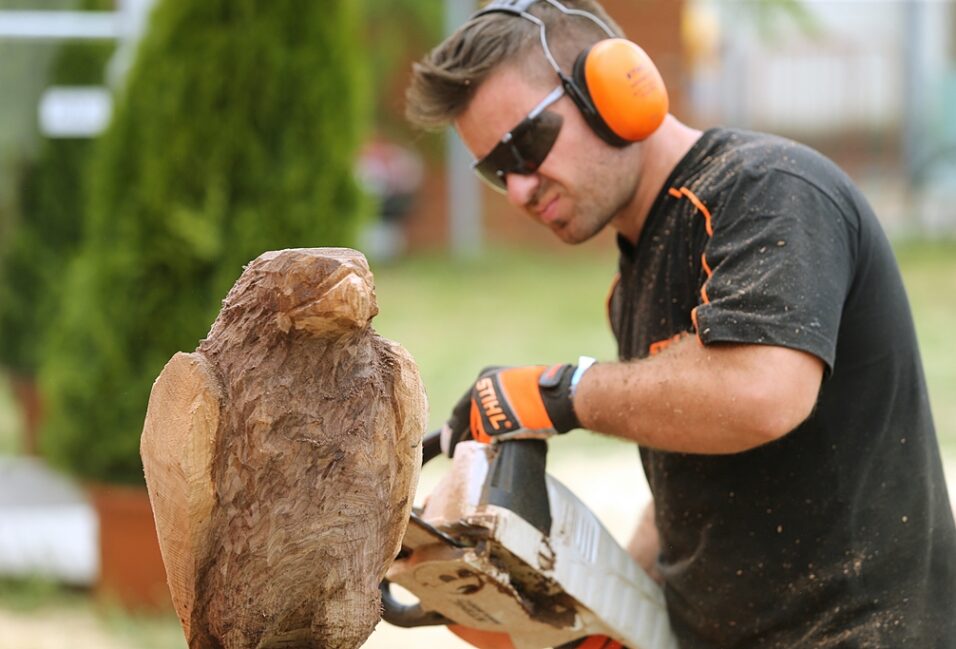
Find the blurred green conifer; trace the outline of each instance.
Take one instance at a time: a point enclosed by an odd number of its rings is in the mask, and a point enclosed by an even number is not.
[[[82,248],[66,275],[66,296],[44,356],[41,379],[49,404],[43,438],[47,455],[81,476],[105,481],[137,483],[143,480],[138,445],[151,384],[173,352],[194,349],[218,312],[221,301],[248,261],[269,249],[350,244],[366,207],[353,179],[353,160],[366,124],[366,68],[357,35],[361,6],[351,0],[300,2],[293,0],[160,0],[116,106],[111,126],[98,143],[90,174],[90,197]]]
[[[32,377],[37,370],[43,336],[59,298],[66,265],[78,245],[82,229],[83,211],[86,201],[83,183],[83,170],[91,151],[91,141],[86,139],[42,139],[35,159],[24,158],[17,169],[17,206],[15,220],[0,242],[0,365],[25,377]],[[51,84],[67,86],[103,85],[106,65],[113,49],[113,44],[101,42],[72,42],[64,45],[54,57],[49,75]],[[83,7],[87,9],[106,9],[112,3],[108,0],[85,0]]]

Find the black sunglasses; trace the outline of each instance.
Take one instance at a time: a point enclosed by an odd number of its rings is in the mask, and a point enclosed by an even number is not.
[[[504,135],[499,142],[487,155],[473,163],[473,168],[479,176],[495,189],[506,192],[506,175],[512,173],[526,175],[534,173],[545,160],[560,132],[563,120],[561,115],[544,110],[557,101],[564,93],[564,87],[559,85],[544,98],[519,124]]]

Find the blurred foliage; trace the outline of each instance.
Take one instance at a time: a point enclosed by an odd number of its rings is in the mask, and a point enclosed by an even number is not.
[[[302,3],[291,0],[163,0],[156,8],[107,132],[98,143],[90,174],[90,198],[82,247],[65,276],[65,298],[43,358],[40,381],[49,405],[42,439],[49,458],[83,477],[112,482],[142,483],[138,444],[151,383],[176,350],[193,350],[215,317],[221,301],[247,262],[265,251],[290,247],[350,244],[366,207],[353,179],[352,162],[366,123],[367,72],[357,34],[362,16],[353,0]]]
[[[745,3],[745,6],[750,6],[759,32],[766,40],[773,40],[778,36],[781,26],[790,23],[796,25],[799,30],[807,35],[816,36],[820,35],[822,28],[815,16],[803,0],[761,0],[757,2]]]
[[[87,139],[42,139],[36,160],[24,160],[17,171],[17,217],[8,235],[0,240],[0,364],[28,377],[34,375],[37,369],[43,332],[54,318],[55,307],[59,300],[67,261],[75,250],[81,236],[83,207],[86,201],[83,182],[83,171],[92,147]],[[99,42],[71,42],[62,47],[53,62],[50,79],[54,85],[102,85],[105,67],[113,50],[112,44]],[[82,6],[88,9],[108,9],[111,0],[86,0]]]

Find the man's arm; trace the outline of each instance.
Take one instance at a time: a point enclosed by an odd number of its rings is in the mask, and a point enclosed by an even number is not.
[[[786,435],[810,415],[815,405],[825,366],[820,359],[808,353],[776,346],[745,344],[715,344],[704,346],[695,337],[689,336],[671,345],[662,353],[642,360],[622,363],[597,363],[582,376],[574,397],[574,408],[583,428],[638,442],[642,446],[671,451],[704,454],[736,453],[754,448]]]

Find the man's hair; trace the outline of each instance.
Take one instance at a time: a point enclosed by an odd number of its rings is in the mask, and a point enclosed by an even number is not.
[[[447,126],[465,110],[478,88],[494,70],[503,65],[515,65],[531,82],[544,84],[557,77],[545,56],[540,40],[540,26],[525,18],[504,12],[494,12],[469,20],[413,67],[412,79],[406,93],[406,115],[410,122],[424,129],[436,130]],[[588,17],[564,14],[545,0],[532,4],[528,11],[544,23],[549,47],[555,59],[563,71],[569,75],[577,55],[587,47],[609,36]],[[567,8],[588,11],[601,20],[618,36],[622,35],[621,29],[595,0],[557,0]]]

